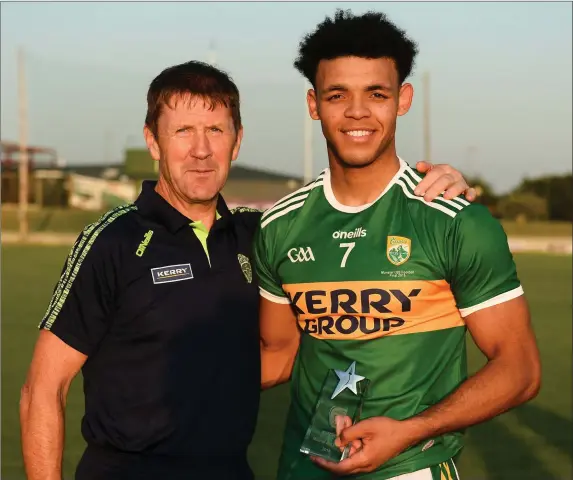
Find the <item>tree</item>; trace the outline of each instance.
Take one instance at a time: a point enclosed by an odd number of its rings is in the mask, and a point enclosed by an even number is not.
[[[552,220],[573,221],[573,174],[566,174],[558,176],[548,176],[531,179],[524,179],[520,185],[515,189],[514,193],[529,193],[546,199],[548,210],[548,218]]]
[[[497,211],[497,207],[499,200],[499,196],[496,195],[493,190],[490,183],[478,176],[476,177],[467,177],[466,182],[472,187],[476,188],[478,196],[475,203],[479,203],[489,208],[489,209],[496,217],[498,213]]]
[[[546,199],[532,193],[513,193],[501,199],[498,205],[498,211],[502,218],[510,220],[524,221],[539,220],[546,220],[548,217],[548,203]]]

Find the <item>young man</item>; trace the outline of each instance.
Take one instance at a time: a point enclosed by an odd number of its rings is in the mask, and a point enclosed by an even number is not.
[[[258,314],[258,290],[250,265],[252,241],[261,212],[229,211],[220,193],[227,179],[231,163],[237,158],[243,134],[238,88],[226,73],[200,62],[189,62],[163,70],[152,82],[148,92],[144,136],[151,155],[159,164],[159,181],[145,183],[136,203],[115,209],[84,230],[71,251],[43,321],[26,382],[22,390],[20,410],[24,462],[28,480],[61,480],[64,437],[64,413],[69,385],[81,368],[84,382],[85,410],[81,429],[88,446],[75,473],[78,480],[176,479],[201,478],[248,480],[254,478],[247,461],[247,449],[255,429],[260,391],[260,368]],[[459,173],[444,166],[433,169],[433,180],[427,181],[428,194],[445,187],[458,194],[469,188]]]
[[[425,200],[415,195],[421,177],[395,153],[396,119],[409,111],[413,95],[412,85],[405,82],[411,71],[417,47],[380,12],[357,16],[339,11],[302,40],[295,66],[313,85],[307,96],[310,117],[321,122],[330,165],[313,183],[282,199],[263,214],[255,245],[256,269],[260,278],[261,307],[260,312],[263,386],[267,388],[292,378],[292,400],[285,433],[278,479],[321,479],[366,472],[364,479],[438,480],[458,478],[452,458],[462,449],[462,429],[493,417],[536,396],[540,383],[539,357],[525,299],[503,229],[482,205],[470,205],[464,198]],[[327,371],[337,370],[343,387],[355,388],[364,376],[371,382],[359,423],[343,430],[336,442],[337,446],[353,445],[352,455],[338,464],[304,455],[299,452]],[[474,377],[467,378],[465,343],[466,329],[490,361]]]

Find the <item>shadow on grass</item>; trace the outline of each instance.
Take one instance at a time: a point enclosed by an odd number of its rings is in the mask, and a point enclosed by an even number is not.
[[[468,430],[468,435],[472,448],[480,454],[487,472],[487,480],[507,480],[511,479],[528,480],[560,480],[547,470],[541,460],[536,457],[536,452],[521,439],[512,432],[500,419],[496,418],[488,422],[473,427]],[[478,480],[474,477],[469,478],[462,475],[462,480]]]
[[[563,417],[550,411],[541,408],[533,404],[527,404],[515,409],[514,413],[521,423],[527,426],[545,439],[545,441],[565,455],[570,456],[573,449],[573,422],[569,419]]]

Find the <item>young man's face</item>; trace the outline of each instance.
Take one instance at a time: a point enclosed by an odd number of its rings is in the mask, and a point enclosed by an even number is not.
[[[320,120],[329,151],[344,167],[363,167],[372,163],[384,153],[388,147],[394,143],[397,116],[404,115],[409,110],[414,90],[410,84],[399,85],[398,73],[393,60],[385,58],[377,59],[369,59],[354,57],[340,57],[332,60],[323,60],[319,63],[316,79],[316,90],[310,90],[307,98],[311,117],[316,120]]]
[[[157,128],[157,139],[146,126],[145,131],[146,142],[153,158],[160,163],[160,173],[175,195],[187,202],[194,203],[208,202],[214,199],[223,187],[227,179],[231,163],[237,158],[242,138],[242,128],[238,133],[234,127],[231,110],[223,105],[212,108],[200,98],[188,96],[171,99],[171,106],[165,105],[159,117]]]

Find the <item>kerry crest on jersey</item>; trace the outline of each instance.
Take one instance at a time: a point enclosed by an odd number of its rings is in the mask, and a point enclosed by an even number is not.
[[[386,251],[388,260],[393,264],[397,266],[404,264],[410,257],[411,253],[411,239],[405,237],[397,236],[387,236],[387,247]]]

